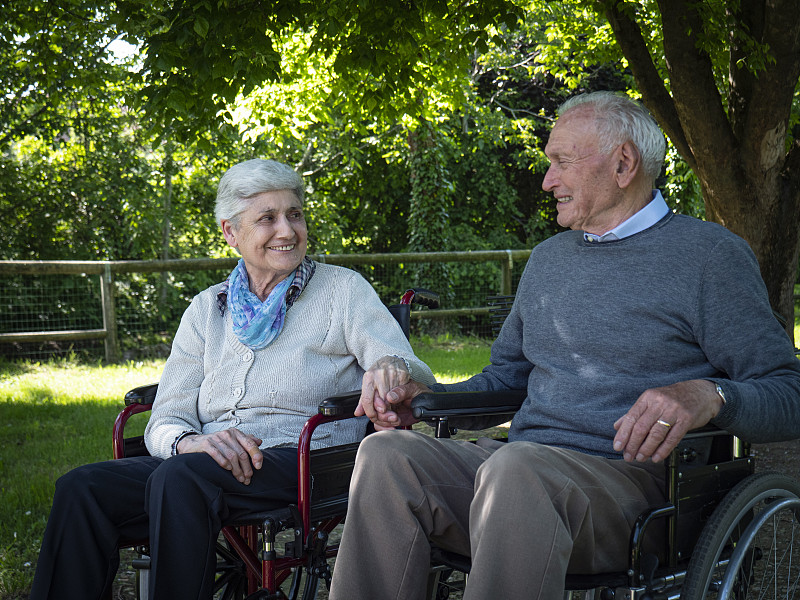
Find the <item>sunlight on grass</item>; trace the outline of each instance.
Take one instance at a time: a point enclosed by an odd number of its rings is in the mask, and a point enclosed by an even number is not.
[[[29,361],[16,363],[0,362],[0,598],[27,598],[39,545],[52,499],[55,481],[63,473],[80,464],[111,458],[111,432],[114,419],[123,406],[123,395],[131,388],[158,380],[163,369],[164,360],[111,365],[84,364],[68,359],[42,363]],[[130,427],[134,435],[142,432],[146,419],[141,419]]]
[[[0,365],[0,401],[25,402],[53,402],[61,404],[83,401],[106,401],[119,404],[127,391],[131,388],[158,380],[163,369],[164,359],[118,365],[88,365],[65,361],[49,363],[25,363],[10,365]]]
[[[452,337],[447,334],[434,338],[427,336],[413,338],[411,342],[417,356],[431,368],[438,382],[443,383],[452,383],[464,380],[479,372],[489,363],[491,345],[490,341],[477,338]]]
[[[26,597],[29,587],[56,480],[60,475],[80,464],[111,458],[111,430],[114,419],[123,406],[124,393],[135,387],[158,381],[163,370],[164,359],[115,365],[83,364],[71,358],[43,363],[30,361],[14,363],[0,362],[0,599]],[[478,372],[489,362],[490,344],[480,339],[441,336],[413,338],[411,343],[420,358],[428,364],[440,382],[458,382]],[[137,435],[143,431],[147,416],[137,415],[126,429],[126,434]]]

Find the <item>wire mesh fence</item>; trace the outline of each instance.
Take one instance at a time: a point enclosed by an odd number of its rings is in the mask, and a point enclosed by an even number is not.
[[[183,312],[195,294],[225,279],[235,264],[235,259],[196,260],[124,261],[90,263],[21,261],[0,261],[0,271],[4,284],[0,288],[0,356],[9,359],[40,359],[75,354],[83,357],[130,360],[152,356],[166,356]],[[331,264],[339,264],[358,271],[368,280],[386,305],[397,303],[405,289],[422,286],[441,294],[441,309],[413,312],[411,333],[492,336],[487,305],[487,297],[513,293],[530,250],[511,251],[407,254],[403,255],[316,255],[311,258]]]

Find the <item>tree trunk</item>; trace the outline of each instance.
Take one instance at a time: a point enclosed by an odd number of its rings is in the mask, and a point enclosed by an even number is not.
[[[720,93],[715,65],[705,49],[711,36],[707,21],[700,12],[712,3],[689,0],[659,0],[666,73],[660,73],[638,26],[636,3],[601,0],[600,4],[629,63],[645,103],[701,183],[707,219],[718,222],[747,241],[757,257],[773,309],[785,319],[787,332],[793,337],[794,315],[793,292],[800,249],[800,146],[796,141],[787,152],[786,143],[795,87],[800,76],[800,14],[793,0],[774,0],[770,3],[744,0],[728,12],[729,39],[722,41],[728,44],[729,63],[725,98]],[[737,293],[733,289],[719,293]]]
[[[797,232],[800,222],[800,202],[797,185],[792,186],[786,177],[776,189],[759,188],[759,182],[751,182],[747,187],[736,192],[737,198],[720,199],[716,190],[704,189],[707,217],[721,224],[747,241],[757,257],[772,307],[786,322],[787,333],[793,336],[794,320],[794,303],[793,296],[794,284],[797,278],[797,266],[800,253],[800,237]],[[714,169],[713,161],[703,161],[703,168]]]

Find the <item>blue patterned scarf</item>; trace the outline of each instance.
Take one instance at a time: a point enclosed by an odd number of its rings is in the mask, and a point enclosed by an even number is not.
[[[294,272],[276,285],[263,303],[249,288],[249,280],[244,261],[240,259],[236,267],[230,275],[228,280],[227,307],[231,312],[234,333],[240,342],[255,351],[267,347],[278,335],[282,329],[287,308],[286,293],[294,278]]]

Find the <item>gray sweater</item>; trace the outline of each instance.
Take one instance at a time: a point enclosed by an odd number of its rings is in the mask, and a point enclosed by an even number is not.
[[[468,381],[444,386],[447,390],[527,389],[528,397],[513,419],[508,439],[534,441],[619,459],[612,448],[613,424],[646,389],[693,379],[709,379],[720,384],[728,400],[712,423],[752,442],[765,442],[800,437],[800,362],[795,358],[792,344],[773,315],[755,257],[745,242],[722,227],[684,216],[669,214],[653,227],[620,241],[585,242],[581,231],[566,231],[536,246],[519,283],[514,305],[492,349],[491,365]]]
[[[364,372],[383,356],[393,354],[405,358],[411,366],[414,379],[427,384],[435,382],[430,369],[415,356],[401,329],[367,281],[356,272],[342,267],[317,264],[316,271],[297,300],[287,312],[282,332],[268,347],[252,352],[233,335],[230,310],[221,315],[216,303],[221,284],[212,286],[195,297],[183,316],[166,363],[145,435],[146,444],[151,454],[164,458],[170,456],[172,443],[182,432],[210,433],[233,427],[262,438],[262,447],[296,446],[302,427],[324,397],[360,389]],[[363,418],[328,423],[318,428],[312,440],[313,448],[357,441],[364,435],[366,422]]]

